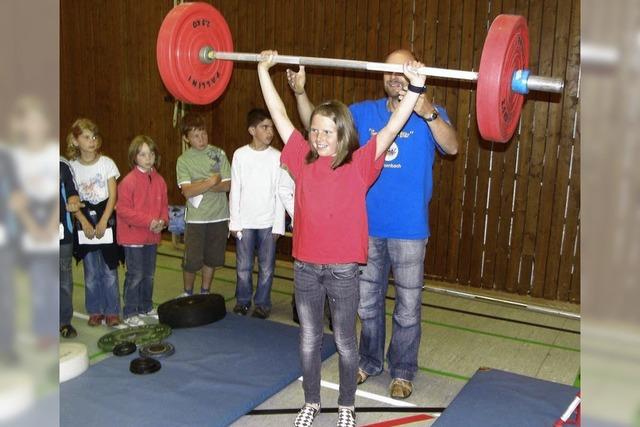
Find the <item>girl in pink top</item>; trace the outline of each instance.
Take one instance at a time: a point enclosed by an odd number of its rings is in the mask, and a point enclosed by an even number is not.
[[[305,404],[296,417],[294,426],[310,426],[320,410],[320,389],[321,347],[323,332],[323,308],[326,294],[330,303],[335,342],[338,350],[340,379],[338,427],[355,426],[355,398],[358,357],[356,337],[356,316],[359,298],[358,287],[359,264],[366,264],[368,243],[365,197],[367,191],[379,174],[384,162],[384,154],[411,114],[424,85],[425,77],[410,71],[424,65],[413,60],[404,65],[404,74],[410,82],[408,91],[385,127],[366,144],[359,149],[357,133],[348,108],[338,101],[330,101],[316,106],[311,116],[308,143],[294,127],[287,115],[284,105],[274,86],[269,74],[276,51],[263,51],[262,56],[268,59],[258,64],[258,74],[264,98],[280,136],[286,144],[280,160],[289,170],[295,181],[294,222],[296,226],[293,243],[295,296],[300,322],[300,355],[303,372],[303,384]]]
[[[133,326],[144,325],[143,315],[157,317],[152,305],[153,283],[155,268],[157,246],[161,238],[161,231],[168,225],[168,208],[167,187],[163,178],[156,170],[160,160],[155,142],[149,136],[139,135],[132,140],[128,154],[129,163],[132,169],[118,186],[118,196],[116,211],[118,224],[117,233],[118,243],[124,247],[125,254],[126,272],[124,287],[124,304],[123,313],[126,325]]]

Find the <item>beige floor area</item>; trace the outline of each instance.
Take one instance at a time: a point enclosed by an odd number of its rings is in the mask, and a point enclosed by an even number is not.
[[[377,422],[408,417],[416,414],[403,409],[409,406],[428,408],[446,407],[479,367],[490,367],[565,384],[579,383],[580,357],[580,320],[533,312],[519,308],[441,294],[426,290],[423,294],[422,333],[419,360],[419,372],[414,383],[414,393],[405,401],[392,401],[388,395],[389,376],[387,371],[377,377],[373,377],[359,387],[356,406],[367,409],[357,413],[358,424],[363,426]],[[159,249],[154,290],[154,303],[159,304],[180,294],[182,290],[182,278],[180,266],[180,252],[164,241]],[[88,345],[92,364],[110,356],[97,349],[97,339],[111,330],[105,326],[90,328],[85,324],[82,264],[74,267],[74,304],[76,315],[73,322],[79,333],[77,340]],[[294,325],[291,318],[292,266],[289,262],[277,261],[276,272],[272,293],[273,309],[269,320]],[[235,303],[235,258],[233,252],[226,252],[226,266],[216,271],[213,290],[225,297],[229,313]],[[303,403],[301,382],[295,381],[260,405],[258,409],[297,409]],[[323,380],[322,397],[323,406],[331,409],[337,406],[338,360],[337,353],[323,363],[322,376]],[[232,426],[281,426],[292,425],[294,414],[274,415],[246,415],[235,422]],[[336,425],[336,413],[321,413],[314,425],[319,427]],[[552,304],[524,297],[527,304],[553,306],[559,309],[577,312],[578,306]],[[387,327],[390,331],[394,288],[390,285],[387,303]],[[376,408],[388,408],[398,406],[398,412],[374,412]],[[427,286],[441,287],[450,285],[428,281]],[[431,420],[402,425],[431,425]],[[124,281],[124,269],[120,268],[121,286]]]

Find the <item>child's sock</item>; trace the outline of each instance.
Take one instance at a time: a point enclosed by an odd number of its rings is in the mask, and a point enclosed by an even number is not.
[[[200,293],[201,294],[209,294],[210,292],[210,290],[209,289],[201,288]]]

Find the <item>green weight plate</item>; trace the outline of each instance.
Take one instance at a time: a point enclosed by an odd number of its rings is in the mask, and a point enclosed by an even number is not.
[[[153,324],[127,328],[115,331],[102,336],[98,341],[98,347],[102,350],[108,352],[113,351],[114,346],[122,342],[129,341],[134,342],[137,346],[153,343],[160,342],[171,334],[171,329],[169,326],[162,324]]]

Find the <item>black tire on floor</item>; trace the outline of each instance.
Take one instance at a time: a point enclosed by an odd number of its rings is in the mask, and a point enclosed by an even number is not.
[[[173,329],[195,327],[212,323],[225,317],[226,311],[224,298],[218,294],[205,294],[203,295],[196,295],[174,299],[166,302],[160,305],[157,310],[160,323],[168,325]]]

